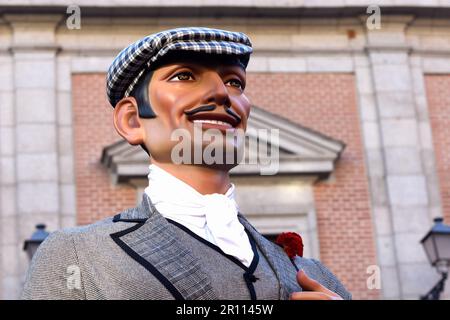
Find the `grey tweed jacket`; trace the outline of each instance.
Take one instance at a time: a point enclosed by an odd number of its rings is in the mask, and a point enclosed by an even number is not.
[[[148,196],[144,194],[142,202],[138,207],[127,210],[115,216],[87,226],[66,229],[52,233],[41,245],[35,255],[28,271],[22,295],[23,299],[174,299],[182,300],[205,299],[217,299],[217,295],[206,272],[193,255],[175,235],[174,228],[156,209]],[[302,291],[296,280],[296,270],[283,249],[264,238],[240,213],[239,218],[272,268],[280,285],[279,299],[288,299],[291,292]],[[351,295],[331,272],[317,260],[297,257],[294,263],[310,276],[345,299],[351,299]]]

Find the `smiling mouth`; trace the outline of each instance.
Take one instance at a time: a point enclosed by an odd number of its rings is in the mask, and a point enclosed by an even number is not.
[[[240,122],[239,120],[233,117],[228,114],[211,112],[200,112],[193,115],[188,115],[188,120],[195,124],[200,124],[202,128],[209,129],[207,128],[228,129],[232,129],[237,127]]]
[[[191,122],[195,123],[208,124],[217,125],[226,126],[231,128],[234,126],[228,122],[226,122],[218,120],[202,120],[198,119],[200,120],[194,120]]]
[[[219,120],[206,118],[204,119],[189,119],[189,121],[193,123],[195,128],[195,126],[200,126],[202,130],[215,129],[217,129],[224,133],[231,130],[235,130],[235,123],[229,123],[232,121],[223,120]]]
[[[237,114],[230,108],[225,108],[225,113],[219,112],[213,112],[217,109],[217,105],[205,105],[196,108],[192,110],[188,110],[184,112],[190,122],[192,122],[195,124],[200,124],[204,128],[215,128],[223,130],[235,128],[239,125],[241,121],[241,117]]]

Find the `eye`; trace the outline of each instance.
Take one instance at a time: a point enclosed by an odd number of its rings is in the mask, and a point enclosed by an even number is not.
[[[236,79],[232,79],[226,82],[226,84],[229,84],[231,86],[238,88],[242,90],[244,89],[243,86],[242,82],[240,80]]]
[[[183,71],[185,72],[180,72],[175,75],[171,78],[170,77],[170,81],[181,81],[194,80],[194,78],[191,72]]]

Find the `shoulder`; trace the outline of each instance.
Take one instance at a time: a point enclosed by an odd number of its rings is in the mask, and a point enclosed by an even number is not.
[[[84,261],[92,256],[93,253],[100,255],[109,251],[116,246],[112,237],[112,235],[132,227],[136,225],[136,223],[125,222],[121,221],[115,221],[113,217],[109,217],[97,222],[87,225],[65,228],[52,232],[38,248],[30,267],[31,267],[36,259],[36,263],[52,263],[55,265],[62,264],[66,265],[75,259]]]
[[[86,251],[91,252],[99,249],[98,243],[105,244],[107,239],[112,232],[129,227],[130,223],[114,223],[112,218],[108,218],[95,223],[84,226],[70,228],[66,228],[52,232],[39,247],[34,255],[27,273],[22,294],[22,299],[85,299],[85,293],[83,289],[83,272],[82,268],[83,264],[79,260],[80,256],[86,255]],[[76,290],[71,289],[68,283],[75,269],[79,270],[80,278],[80,288]]]
[[[114,230],[114,223],[112,222],[112,218],[108,218],[89,225],[65,228],[51,232],[49,236],[45,240],[39,247],[36,253],[37,256],[41,255],[44,253],[49,252],[53,253],[58,251],[62,251],[75,246],[75,241],[87,237],[100,237],[103,235],[108,234],[109,230]]]
[[[323,264],[319,260],[313,259],[309,259],[301,257],[295,257],[295,263],[299,269],[303,269],[307,274],[310,277],[314,279],[332,291],[338,294],[346,300],[351,300],[352,296],[350,292],[346,289],[339,279]]]
[[[61,257],[68,256],[72,257],[77,256],[77,250],[80,249],[82,250],[87,249],[99,250],[99,243],[106,248],[107,241],[112,241],[111,235],[134,226],[137,223],[144,223],[148,218],[146,203],[143,201],[140,206],[127,209],[116,215],[108,217],[104,219],[91,224],[62,229],[52,232],[47,238],[39,247],[33,260],[43,260],[47,259],[56,260],[61,260]]]

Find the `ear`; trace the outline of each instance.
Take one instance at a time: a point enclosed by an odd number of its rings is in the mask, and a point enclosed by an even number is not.
[[[114,117],[113,121],[117,132],[132,145],[138,145],[144,143],[145,139],[145,131],[138,114],[138,108],[136,100],[132,97],[127,97],[120,100],[116,105],[114,109]]]

